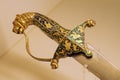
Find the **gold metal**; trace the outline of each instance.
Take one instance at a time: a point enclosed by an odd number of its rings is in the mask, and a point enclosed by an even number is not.
[[[21,15],[17,14],[15,19],[13,23],[14,26],[13,31],[14,32],[18,34],[22,34],[24,31],[28,26],[33,24],[32,19],[33,19],[35,14],[34,14],[30,12],[26,13],[25,13]]]
[[[60,58],[82,54],[87,58],[92,58],[92,53],[87,47],[84,42],[85,38],[84,35],[85,37],[85,28],[88,27],[93,27],[95,25],[95,21],[90,19],[88,20],[76,27],[72,30],[65,29],[65,28],[61,26],[57,23],[51,19],[41,14],[34,12],[26,12],[28,13],[24,13],[20,15],[17,15],[13,23],[14,27],[13,28],[13,32],[17,33],[18,34],[24,34],[26,42],[26,49],[28,54],[33,58],[40,61],[47,61],[47,62],[51,61],[51,65],[52,69],[54,69],[58,68],[58,63]],[[38,58],[32,55],[29,48],[29,40],[27,36],[24,31],[28,28],[29,25],[35,25],[41,29],[44,33],[46,33],[47,36],[56,41],[59,45],[54,54],[53,58]]]

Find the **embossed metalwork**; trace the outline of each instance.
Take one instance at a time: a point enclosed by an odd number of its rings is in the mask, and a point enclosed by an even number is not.
[[[92,53],[87,47],[86,45],[85,47],[85,36],[84,38],[85,34],[85,28],[87,27],[91,27],[95,25],[95,21],[91,20],[91,19],[86,21],[82,24],[76,27],[72,30],[65,29],[65,28],[61,26],[57,23],[51,19],[41,14],[34,12],[26,12],[28,13],[24,13],[20,15],[17,15],[13,23],[14,26],[13,31],[14,32],[18,34],[22,34],[24,33],[26,40],[26,49],[29,55],[33,58],[37,60],[44,61],[51,61],[51,65],[53,69],[59,68],[58,67],[58,63],[60,58],[69,57],[67,56],[72,56],[80,54],[83,54],[86,58],[90,58],[92,57]],[[54,54],[53,58],[38,58],[32,55],[29,48],[28,39],[27,35],[24,32],[24,30],[30,25],[35,25],[41,29],[44,33],[52,39],[56,41],[59,45]]]

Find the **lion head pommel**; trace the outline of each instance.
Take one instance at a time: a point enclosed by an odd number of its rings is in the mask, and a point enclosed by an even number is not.
[[[18,13],[16,16],[15,21],[14,19],[13,24],[14,28],[13,26],[13,32],[14,32],[18,34],[23,34],[24,30],[30,25],[31,25],[33,21],[32,21],[34,14],[29,12],[28,13],[24,13],[20,15]]]

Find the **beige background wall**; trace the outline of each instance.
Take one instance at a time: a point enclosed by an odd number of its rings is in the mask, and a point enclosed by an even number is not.
[[[37,61],[28,56],[25,50],[24,38],[23,35],[17,35],[13,33],[11,31],[13,27],[12,25],[12,21],[14,20],[16,14],[18,13],[22,13],[28,11],[34,11],[42,13],[48,16],[56,21],[61,25],[64,27],[71,29],[88,19],[91,18],[95,20],[97,24],[96,25],[96,26],[90,29],[86,29],[86,42],[89,43],[95,47],[103,55],[112,63],[119,68],[120,68],[120,52],[119,48],[120,34],[119,29],[120,31],[120,4],[119,6],[120,2],[119,0],[69,0],[24,0],[18,1],[14,0],[8,1],[10,0],[3,0],[5,1],[0,1],[0,8],[1,12],[0,21],[0,38],[1,36],[0,45],[0,55],[1,53],[0,62],[0,80],[53,80],[83,80],[85,77],[85,80],[100,80],[97,78],[92,74],[86,70],[81,65],[71,58],[68,58],[60,60],[59,68],[56,70],[51,70],[50,63],[46,63]],[[28,33],[30,37],[31,47],[31,51],[36,54],[33,54],[39,57],[52,57],[54,52],[58,46],[55,42],[50,39],[37,28],[33,26],[31,26],[30,31],[29,29]]]

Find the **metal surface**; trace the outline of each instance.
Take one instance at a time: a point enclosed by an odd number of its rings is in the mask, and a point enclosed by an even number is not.
[[[90,48],[93,54],[93,58],[92,58],[89,60],[82,56],[74,56],[74,59],[78,61],[80,64],[88,66],[86,68],[95,75],[99,78],[101,79],[99,80],[120,80],[120,70],[117,68],[111,63],[103,56],[102,57],[101,53],[96,50],[90,45],[89,46],[89,50]]]
[[[69,30],[64,28],[57,23],[51,19],[41,14],[33,12],[26,12],[28,13],[24,13],[20,15],[17,15],[14,22],[13,23],[14,26],[13,31],[14,32],[18,34],[22,34],[24,33],[26,38],[26,49],[30,56],[35,59],[37,60],[44,61],[51,61],[51,65],[53,69],[56,69],[58,66],[59,59],[62,58],[75,55],[82,54],[87,58],[91,58],[92,56],[92,52],[86,47],[84,42],[85,30],[86,27],[93,27],[95,24],[96,23],[92,20],[88,20],[76,27],[72,30]],[[29,49],[28,40],[27,35],[23,32],[27,29],[29,25],[35,25],[41,29],[44,33],[52,39],[56,41],[59,45],[55,53],[54,54],[53,58],[45,59],[41,58],[37,58],[33,56],[32,55]]]
[[[62,27],[59,24],[47,17],[38,13],[30,12],[26,13],[21,14],[23,15],[17,15],[17,16],[14,22],[13,21],[14,26],[13,31],[14,32],[18,34],[22,34],[24,33],[26,41],[26,47],[27,51],[31,57],[37,60],[44,61],[51,61],[51,65],[53,69],[55,69],[59,66],[58,65],[59,58],[63,58],[66,57],[71,56],[75,59],[80,63],[83,65],[86,65],[87,69],[98,77],[102,80],[120,80],[120,73],[119,69],[118,69],[108,61],[100,54],[94,50],[85,45],[84,40],[85,40],[84,38],[85,34],[84,34],[86,26],[87,27],[91,27],[95,25],[95,22],[92,20],[88,20],[86,21],[82,24],[76,27],[72,30],[69,30]],[[46,58],[48,59],[34,57],[31,53],[29,48],[28,39],[27,35],[24,32],[24,30],[30,25],[35,25],[41,29],[44,32],[52,39],[56,41],[59,45],[53,57],[54,58]],[[83,54],[84,55],[79,55],[79,54]]]

